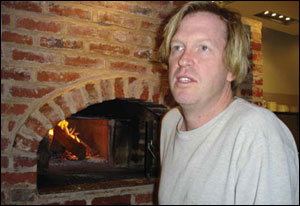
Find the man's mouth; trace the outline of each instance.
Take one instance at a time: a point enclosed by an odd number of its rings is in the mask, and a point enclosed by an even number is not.
[[[178,81],[183,83],[187,83],[193,81],[191,79],[186,77],[181,77],[183,78],[179,78]]]
[[[178,83],[186,83],[184,84],[188,83],[195,82],[195,80],[189,77],[185,76],[180,76],[176,78]]]

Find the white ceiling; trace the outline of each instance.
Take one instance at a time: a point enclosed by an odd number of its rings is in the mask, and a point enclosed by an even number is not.
[[[230,3],[226,3],[226,1],[223,2],[225,3],[224,7],[232,10],[237,11],[242,14],[242,16],[248,17],[262,22],[264,27],[283,32],[293,35],[299,35],[299,1],[231,1]],[[289,25],[285,25],[275,22],[254,16],[256,14],[261,12],[267,10],[293,18],[298,20],[297,22]]]

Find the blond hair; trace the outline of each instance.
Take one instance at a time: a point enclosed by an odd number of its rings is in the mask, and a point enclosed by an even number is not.
[[[172,39],[176,32],[179,25],[183,18],[189,14],[197,12],[210,12],[219,16],[224,21],[227,26],[227,43],[224,52],[224,62],[227,67],[228,71],[232,73],[236,77],[232,84],[233,88],[235,88],[242,83],[245,78],[246,77],[249,65],[248,55],[249,51],[249,37],[241,21],[241,17],[238,13],[230,11],[224,8],[220,8],[217,4],[209,2],[205,2],[190,2],[186,4],[173,16],[165,27],[163,36],[164,38],[159,50],[160,55],[162,63],[168,64],[168,60],[170,53],[170,44]]]

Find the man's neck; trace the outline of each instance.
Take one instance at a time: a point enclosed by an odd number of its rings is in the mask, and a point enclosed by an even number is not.
[[[181,130],[183,131],[187,131],[195,129],[200,127],[212,119],[227,108],[233,101],[233,95],[230,89],[230,92],[228,92],[220,97],[219,99],[214,102],[210,102],[210,104],[200,105],[195,106],[195,105],[191,106],[181,105],[181,108],[184,119]]]

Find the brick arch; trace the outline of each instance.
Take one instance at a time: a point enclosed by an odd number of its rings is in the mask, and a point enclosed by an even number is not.
[[[114,77],[116,78],[94,80],[79,84],[71,89],[67,89],[63,92],[44,101],[45,102],[38,105],[42,105],[35,109],[28,117],[17,133],[14,142],[14,147],[20,150],[32,152],[37,152],[40,141],[46,136],[49,129],[54,127],[58,122],[70,116],[70,115],[82,110],[88,106],[108,100],[112,100],[118,98],[133,98],[160,104],[167,106],[166,101],[170,95],[168,88],[162,87],[159,82],[145,79],[139,79],[135,77]]]

